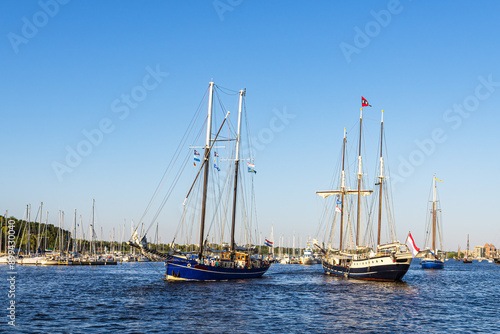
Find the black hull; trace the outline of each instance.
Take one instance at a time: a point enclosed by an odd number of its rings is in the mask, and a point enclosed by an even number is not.
[[[378,281],[397,281],[402,279],[409,269],[411,260],[403,263],[393,262],[392,263],[382,264],[378,264],[374,266],[366,265],[367,266],[359,265],[353,265],[347,266],[333,265],[323,261],[323,268],[326,274],[337,276],[341,276],[354,279]]]

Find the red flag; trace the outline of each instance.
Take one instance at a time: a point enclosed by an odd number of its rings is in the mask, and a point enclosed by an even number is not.
[[[411,252],[414,258],[418,253],[420,250],[416,245],[412,236],[410,232],[407,238],[406,244]]]
[[[361,99],[362,107],[371,107],[371,106],[366,99],[362,96],[361,95]]]

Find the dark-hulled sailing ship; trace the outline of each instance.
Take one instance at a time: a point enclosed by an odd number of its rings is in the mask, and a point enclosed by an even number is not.
[[[384,141],[383,124],[383,110],[381,121],[380,154],[378,182],[376,184],[378,188],[378,232],[375,247],[369,247],[366,243],[362,244],[360,238],[361,201],[362,197],[369,196],[374,191],[362,189],[362,172],[361,143],[363,111],[361,107],[360,120],[357,183],[357,189],[352,190],[347,186],[346,169],[346,150],[347,138],[345,128],[342,149],[342,157],[340,177],[340,183],[338,190],[320,191],[316,193],[324,198],[334,195],[336,196],[335,209],[331,230],[327,246],[320,245],[316,240],[315,244],[323,253],[322,264],[325,274],[363,280],[386,281],[393,281],[400,280],[409,269],[413,256],[407,246],[396,240],[395,233],[392,228],[391,234],[392,242],[381,244],[382,216],[382,205],[385,188],[387,193],[384,171],[383,145]],[[356,204],[356,225],[352,224],[352,211],[348,204],[355,201],[349,201],[347,197],[355,195],[357,199]],[[340,214],[339,244],[338,248],[333,247],[334,243],[333,239],[335,223],[338,218]],[[355,237],[346,247],[346,235],[350,236],[355,228]],[[391,218],[391,213],[387,211],[386,216],[387,220]]]
[[[219,135],[229,116],[228,111],[216,135],[212,138],[213,101],[215,89],[214,83],[210,81],[208,95],[208,115],[206,121],[206,137],[202,164],[184,202],[189,198],[200,174],[203,174],[203,182],[201,196],[201,207],[192,215],[197,215],[200,221],[198,249],[193,251],[182,251],[176,247],[174,240],[168,254],[162,254],[148,248],[145,236],[139,237],[137,233],[134,234],[130,243],[141,250],[143,254],[151,258],[160,258],[165,260],[165,280],[212,281],[235,279],[259,278],[270,268],[270,263],[261,256],[256,256],[257,248],[251,244],[251,230],[244,232],[249,242],[239,247],[235,241],[237,206],[237,198],[239,193],[240,167],[240,135],[242,119],[242,107],[245,94],[244,90],[239,91],[237,134],[235,139],[221,139]],[[228,213],[229,194],[226,200],[217,199],[212,207],[208,207],[209,174],[212,167],[211,159],[219,156],[214,150],[214,144],[221,141],[235,142],[234,163],[231,170],[234,174],[234,179],[228,176],[221,188],[232,189],[232,215]],[[226,220],[230,220],[230,243],[223,242],[223,232]],[[208,232],[206,226],[208,221],[211,228],[216,220],[221,220],[222,226],[218,233],[214,233],[213,228]],[[251,163],[247,162],[249,175],[253,176],[256,173]],[[209,242],[216,234],[221,239],[219,243]],[[242,225],[247,226],[249,218],[241,211],[245,221]],[[188,217],[185,204],[183,217]],[[215,162],[213,167],[220,171]],[[230,179],[234,180],[232,184],[228,183]]]

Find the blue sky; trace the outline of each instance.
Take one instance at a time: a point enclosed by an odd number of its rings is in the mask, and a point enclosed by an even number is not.
[[[20,218],[29,202],[35,212],[40,200],[50,212],[51,222],[57,224],[57,210],[65,210],[67,227],[75,207],[88,221],[92,198],[96,198],[97,217],[106,234],[125,219],[138,221],[184,130],[204,94],[209,81],[236,90],[247,88],[247,102],[253,135],[259,137],[276,122],[277,115],[289,115],[286,125],[256,151],[256,187],[260,230],[268,235],[272,223],[276,234],[313,236],[318,226],[320,202],[314,192],[328,187],[339,155],[343,128],[356,129],[362,94],[374,107],[365,109],[365,129],[368,166],[375,161],[380,109],[384,114],[390,165],[394,187],[393,192],[398,238],[403,241],[410,230],[419,246],[423,245],[427,202],[434,172],[444,181],[439,190],[443,213],[445,249],[465,248],[467,232],[473,245],[488,243],[500,244],[500,227],[495,208],[500,181],[495,172],[500,168],[497,101],[500,95],[500,82],[498,33],[500,27],[498,2],[444,1],[432,4],[412,1],[319,1],[315,2],[295,1],[69,1],[43,0],[39,1],[1,1],[0,6],[1,97],[0,114],[3,129],[0,170],[0,210]],[[75,149],[85,138],[83,132],[101,128],[107,131],[78,163],[58,179],[53,163],[65,163],[68,147]],[[146,82],[152,87],[126,115],[116,109],[124,93],[130,95],[152,71],[159,79]],[[170,239],[172,227],[165,223],[161,228],[164,239]],[[348,136],[353,143],[357,141],[355,129]]]

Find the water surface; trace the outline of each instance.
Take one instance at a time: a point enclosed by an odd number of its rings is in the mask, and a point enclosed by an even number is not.
[[[16,332],[27,333],[222,333],[382,333],[393,332],[416,333],[468,333],[473,332],[494,333],[500,331],[500,266],[484,262],[468,264],[452,261],[446,262],[444,270],[423,270],[415,259],[402,282],[388,283],[356,281],[324,275],[320,265],[309,266],[276,264],[260,279],[219,282],[167,282],[162,280],[163,268],[162,263],[127,263],[115,266],[73,267],[50,267],[16,266]],[[4,293],[0,294],[0,305],[8,306],[8,285],[4,283]],[[4,311],[2,329],[13,333],[7,323],[7,311]],[[6,278],[7,266],[0,267]]]

